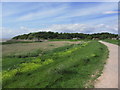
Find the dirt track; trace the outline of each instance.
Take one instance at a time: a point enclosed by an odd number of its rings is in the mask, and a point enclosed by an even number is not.
[[[118,45],[111,44],[106,42],[100,41],[100,42],[104,44],[108,47],[109,51],[109,57],[103,71],[103,73],[98,79],[95,85],[95,88],[118,88]]]

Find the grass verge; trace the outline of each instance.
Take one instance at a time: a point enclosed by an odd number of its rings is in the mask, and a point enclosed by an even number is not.
[[[102,40],[113,44],[119,45],[120,47],[120,40],[116,40],[108,39],[104,39],[106,40]]]

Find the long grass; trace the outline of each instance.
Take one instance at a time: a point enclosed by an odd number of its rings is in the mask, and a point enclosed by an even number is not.
[[[94,81],[101,73],[104,65],[106,61],[105,61],[107,57],[108,53],[107,47],[100,43],[95,41],[91,41],[93,42],[82,43],[84,44],[71,45],[66,47],[61,47],[45,53],[41,56],[39,56],[35,58],[30,59],[29,62],[23,62],[18,64],[17,67],[15,67],[9,70],[5,70],[3,73],[3,87],[10,88],[82,88],[93,87],[94,83]]]
[[[43,42],[39,43],[33,42],[35,43],[20,43],[8,44],[2,45],[2,56],[4,57],[8,56],[9,57],[29,57],[33,56],[33,57],[37,56],[41,53],[45,51],[47,51],[51,50],[55,48],[64,46],[76,43],[79,43],[77,42],[62,41],[49,41],[47,42]]]
[[[49,39],[51,40],[47,40],[50,41],[93,41],[90,39]]]
[[[104,39],[106,40],[102,40],[113,44],[119,45],[120,47],[120,40],[116,40],[108,39]]]
[[[4,42],[0,43],[0,44],[4,45],[9,44],[22,43],[32,43],[39,42],[43,42],[41,41],[8,41]]]

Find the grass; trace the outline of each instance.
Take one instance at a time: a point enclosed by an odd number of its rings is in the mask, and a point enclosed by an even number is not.
[[[48,51],[47,51],[40,56],[32,58],[20,58],[16,60],[13,59],[13,63],[10,63],[10,60],[3,61],[5,66],[4,65],[3,78],[3,87],[6,88],[80,88],[93,87],[94,81],[101,73],[104,65],[106,61],[105,61],[108,55],[108,52],[107,47],[100,43],[96,41],[92,41],[90,42],[79,44],[75,44],[67,46],[61,47]],[[12,68],[9,70],[7,70],[8,66],[14,67],[12,66],[16,65],[16,67]],[[94,76],[94,77],[91,76],[95,75]]]
[[[34,43],[23,43],[25,44],[21,43],[19,43],[15,44],[17,43],[12,44],[2,45],[2,62],[3,60],[2,64],[3,62],[2,68],[3,66],[3,70],[8,70],[15,67],[21,63],[30,61],[31,59],[36,57],[38,56],[42,56],[40,55],[45,54],[49,51],[55,52],[55,50],[53,50],[52,49],[63,46],[68,47],[68,45],[74,44],[69,42],[65,42],[59,41],[60,42],[52,41],[52,42],[48,42]],[[59,49],[60,51],[60,48]]]
[[[52,40],[48,40],[51,41],[90,41],[90,39],[50,39]]]
[[[113,44],[119,45],[120,47],[120,40],[116,40],[108,39],[104,39],[106,40],[102,40]]]
[[[3,60],[2,64],[2,68],[3,72],[5,70],[10,70],[16,68],[19,64],[24,63],[30,62],[33,58],[32,57],[26,58],[22,59],[24,58],[13,57],[9,58],[11,57],[4,57]]]
[[[4,45],[9,44],[13,44],[26,43],[39,43],[44,41],[16,41],[8,40],[8,41],[0,43],[0,44]],[[84,41],[80,39],[72,40],[74,39],[72,39],[52,39],[47,41]],[[86,41],[90,41],[86,39],[85,39],[83,40]]]
[[[4,45],[9,44],[22,43],[34,43],[38,41],[6,41],[7,42],[3,42],[0,44]],[[39,42],[43,42],[41,41],[39,41]]]
[[[11,56],[6,56],[2,58],[2,64],[3,64],[2,67],[3,70],[9,70],[15,67],[15,66],[17,67],[20,64],[23,63],[26,63],[29,62],[37,57],[33,57],[31,55],[28,55],[26,56],[26,54],[25,55],[24,54],[20,56],[20,55],[18,56],[11,55]],[[63,47],[60,47],[53,50],[50,50],[50,51],[44,51],[44,52],[40,52],[39,54],[42,54],[41,58],[44,58],[48,56],[50,57],[52,55],[52,53],[58,52],[58,51],[61,51],[64,50],[64,49],[69,48],[71,47],[71,45],[68,45]],[[37,52],[36,52],[37,53]],[[32,53],[31,53],[32,54]],[[34,54],[33,55],[34,55]],[[26,56],[26,57],[25,57]],[[36,61],[36,60],[35,60]]]
[[[39,43],[33,42],[35,43],[20,43],[8,44],[2,45],[2,51],[3,57],[7,57],[5,56],[12,57],[27,57],[34,56],[34,57],[39,55],[41,53],[45,51],[51,50],[55,48],[63,46],[73,44],[77,42],[63,41],[49,41],[47,42],[43,42]]]

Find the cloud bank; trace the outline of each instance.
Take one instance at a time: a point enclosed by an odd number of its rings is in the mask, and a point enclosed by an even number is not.
[[[23,34],[27,33],[25,34],[32,32],[37,32],[44,31],[49,32],[47,31],[57,32],[62,33],[60,32],[65,33],[88,33],[86,34],[97,33],[106,32],[113,33],[117,34],[118,32],[118,25],[110,26],[111,25],[100,24],[94,25],[80,24],[55,24],[50,26],[49,26],[46,28],[39,29],[35,28],[30,28],[22,26],[17,30],[15,31],[17,32],[13,32],[13,30],[7,28],[3,28],[3,30],[2,34],[3,38],[4,38],[9,35],[9,39],[10,38],[17,35]]]

